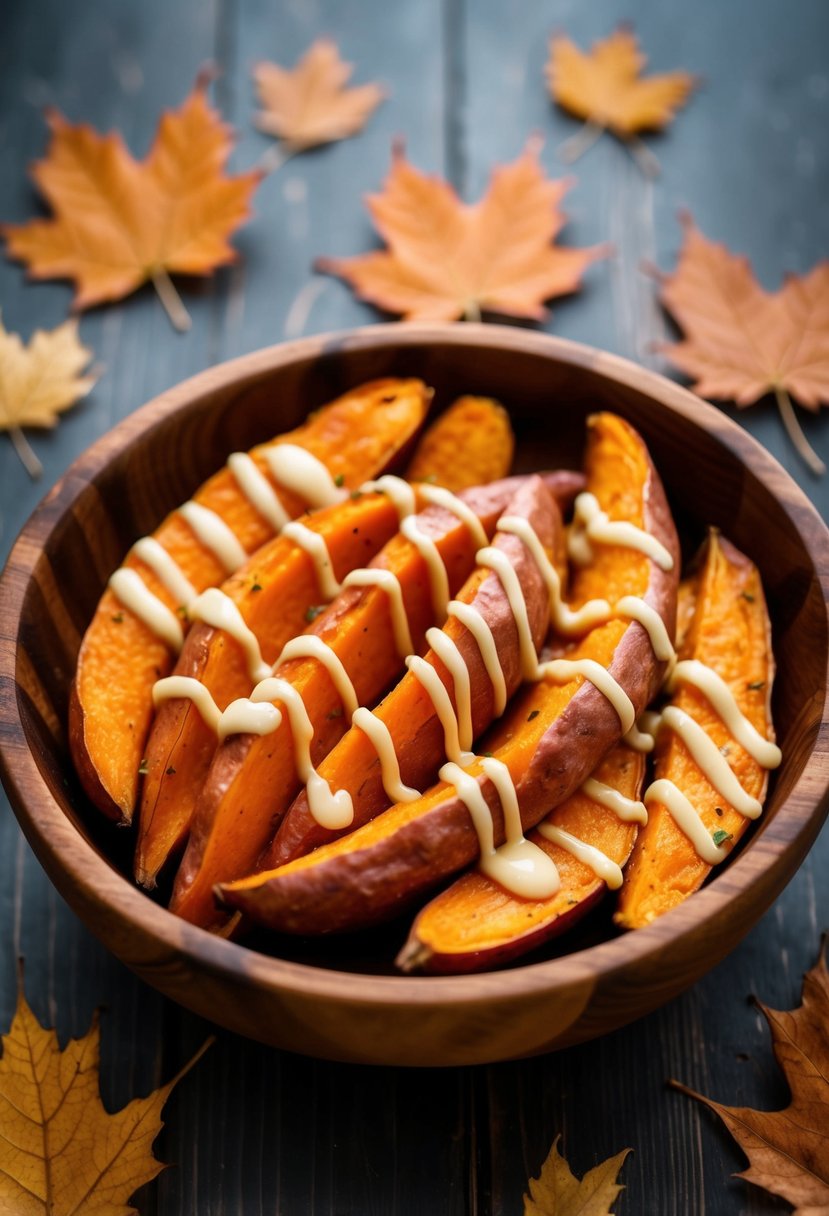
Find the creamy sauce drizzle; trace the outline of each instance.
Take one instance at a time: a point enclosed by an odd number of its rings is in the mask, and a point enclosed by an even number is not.
[[[450,596],[448,574],[435,541],[421,529],[416,515],[409,515],[400,523],[400,533],[413,544],[426,564],[429,579],[433,612],[436,619],[442,623],[445,619]]]
[[[564,849],[593,871],[598,878],[605,882],[608,888],[612,890],[618,889],[622,884],[623,878],[621,868],[601,851],[561,828],[543,821],[536,830],[546,839]]]
[[[247,559],[247,554],[234,533],[217,513],[194,501],[189,501],[178,507],[178,512],[186,521],[202,545],[210,550],[228,574],[234,573]]]
[[[349,716],[353,716],[359,706],[357,694],[342,662],[332,649],[324,643],[320,637],[310,634],[305,634],[294,638],[286,643],[274,665],[274,670],[289,660],[304,657],[312,657],[319,661],[325,668],[335,688],[343,703],[344,710]]]
[[[395,645],[401,659],[412,653],[414,648],[400,582],[394,573],[383,568],[368,567],[350,572],[343,581],[343,587],[357,587],[376,586],[385,592],[388,598]]]
[[[250,679],[254,683],[266,677],[271,671],[271,665],[264,661],[257,637],[245,622],[237,605],[233,600],[218,588],[209,588],[195,599],[189,606],[188,613],[191,620],[195,621],[199,620],[212,627],[228,634],[241,648],[244,654]]]
[[[262,735],[275,731],[281,723],[282,717],[276,706],[264,704],[252,708],[249,700],[245,698],[233,701],[224,711],[220,711],[213,697],[202,682],[191,677],[170,676],[157,681],[153,688],[153,702],[156,707],[170,699],[187,699],[191,701],[205,723],[221,741],[230,735],[244,732]]]
[[[227,463],[241,492],[262,518],[268,522],[275,533],[279,533],[290,518],[271,484],[250,456],[243,452],[235,452],[229,457]]]
[[[459,724],[449,695],[435,668],[424,659],[416,655],[409,655],[405,661],[406,667],[423,687],[435,710],[444,732],[444,749],[448,759],[462,767],[472,762],[475,758],[474,753],[462,750],[459,739]]]
[[[539,669],[544,677],[559,683],[566,683],[579,675],[594,685],[612,705],[619,717],[623,733],[629,732],[635,723],[635,712],[632,702],[620,684],[612,677],[607,669],[594,660],[584,658],[575,660],[559,659],[542,664]]]
[[[452,678],[457,710],[456,727],[460,748],[468,752],[473,746],[473,729],[471,699],[471,686],[469,669],[456,644],[443,630],[433,627],[426,632],[426,641],[432,650],[443,663]]]
[[[325,464],[302,447],[288,443],[279,443],[264,449],[263,454],[276,482],[301,498],[312,509],[329,506],[348,498],[348,491],[338,486]]]
[[[334,599],[341,589],[341,585],[335,577],[331,560],[327,545],[323,536],[297,521],[290,521],[282,530],[281,535],[289,539],[310,556],[314,564],[318,587],[323,598],[328,601]]]
[[[127,567],[121,567],[111,575],[108,584],[122,605],[130,611],[176,654],[180,651],[183,644],[183,631],[181,622],[171,610],[147,588],[137,571]]]
[[[647,812],[644,802],[628,798],[619,791],[608,785],[593,778],[588,778],[581,786],[583,793],[592,800],[612,812],[623,822],[647,823]]]
[[[175,561],[159,542],[150,536],[145,536],[136,541],[132,548],[132,553],[149,567],[176,602],[183,607],[188,606],[198,593]]]
[[[447,614],[457,618],[473,636],[478,646],[485,669],[492,684],[494,703],[494,714],[497,718],[503,713],[507,702],[507,693],[505,677],[491,629],[488,623],[473,606],[454,599],[448,606]]]
[[[366,734],[377,752],[381,767],[382,782],[385,791],[393,802],[406,802],[413,801],[421,796],[420,791],[401,783],[399,764],[388,726],[366,707],[361,707],[352,715],[352,726],[356,726]]]
[[[591,542],[609,545],[617,545],[639,551],[652,560],[664,571],[672,570],[674,564],[672,556],[665,546],[650,533],[626,521],[611,521],[593,494],[583,491],[575,500],[573,525],[568,540],[568,550],[573,561],[580,565],[586,564],[593,558]]]

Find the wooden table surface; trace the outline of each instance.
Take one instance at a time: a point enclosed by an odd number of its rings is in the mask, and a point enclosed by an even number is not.
[[[40,211],[24,168],[46,148],[45,105],[102,129],[118,128],[134,152],[144,155],[161,108],[180,104],[202,62],[213,59],[221,69],[214,96],[241,136],[233,167],[249,167],[269,145],[252,127],[251,63],[262,56],[291,63],[317,35],[333,35],[363,81],[380,78],[391,95],[360,138],[295,158],[263,183],[255,200],[256,218],[237,237],[241,262],[184,293],[194,324],[188,336],[176,335],[150,289],[83,317],[80,334],[105,370],[95,390],[51,434],[33,436],[46,471],[40,484],[29,481],[6,439],[0,436],[0,543],[3,555],[42,494],[90,442],[154,394],[212,363],[293,336],[382,320],[338,282],[311,275],[313,256],[352,254],[373,246],[361,198],[386,175],[392,138],[402,133],[415,164],[446,176],[466,199],[478,197],[495,162],[514,158],[531,132],[542,132],[546,170],[563,175],[555,150],[578,125],[548,104],[542,74],[549,34],[561,27],[583,45],[610,31],[621,13],[611,1],[421,0],[406,5],[370,0],[121,0],[6,0],[0,25],[0,221],[20,221]],[[135,1199],[145,1214],[393,1216],[521,1213],[523,1191],[558,1134],[577,1174],[630,1145],[618,1213],[671,1216],[775,1213],[789,1208],[731,1177],[745,1162],[714,1116],[664,1085],[669,1075],[727,1103],[781,1106],[787,1100],[752,993],[779,1009],[799,1003],[801,974],[817,957],[820,930],[829,926],[829,831],[825,830],[797,877],[734,954],[685,995],[654,1015],[598,1042],[531,1061],[450,1071],[411,1071],[338,1065],[285,1055],[225,1034],[173,1095],[156,1153],[173,1166]],[[649,140],[663,167],[657,183],[647,181],[622,147],[605,137],[575,166],[564,243],[614,242],[616,256],[589,269],[581,294],[555,305],[547,329],[661,367],[652,344],[669,332],[641,263],[672,267],[679,242],[678,208],[688,206],[706,233],[749,255],[765,286],[775,288],[786,271],[804,272],[829,250],[828,10],[824,0],[629,1],[622,15],[632,19],[656,70],[685,67],[703,76],[702,87],[667,135]],[[102,1075],[104,1100],[114,1107],[170,1077],[208,1033],[210,1027],[157,995],[111,958],[61,901],[35,862],[4,799],[0,817],[0,1026],[7,1028],[15,1003],[15,957],[25,955],[27,992],[38,1015],[65,1037],[85,1032],[95,1006],[105,1005]],[[66,284],[28,285],[19,267],[0,260],[0,297],[5,325],[23,334],[63,321],[71,298]],[[792,454],[770,402],[739,416],[827,514],[829,483],[810,476]],[[829,462],[829,430],[810,416],[805,427],[818,452]]]

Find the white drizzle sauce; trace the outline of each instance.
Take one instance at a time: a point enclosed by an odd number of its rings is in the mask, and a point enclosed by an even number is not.
[[[456,729],[460,747],[466,751],[472,748],[473,740],[473,728],[471,702],[471,686],[469,669],[456,644],[443,630],[433,627],[426,631],[426,642],[448,670],[453,682],[456,710]]]
[[[639,551],[656,563],[663,571],[670,571],[673,567],[673,558],[665,546],[650,533],[626,521],[611,521],[601,507],[595,496],[588,492],[582,492],[575,500],[573,525],[568,538],[568,550],[573,561],[580,565],[587,564],[592,558],[592,542],[609,545],[618,545]]]
[[[121,567],[111,575],[108,584],[122,605],[130,611],[176,654],[180,651],[183,644],[183,631],[181,622],[171,610],[147,588],[137,571],[128,567]]]
[[[344,710],[351,718],[360,705],[353,685],[339,656],[316,635],[306,634],[294,638],[286,643],[274,665],[274,670],[289,660],[304,657],[312,657],[318,660],[325,668],[335,688],[343,703]]]
[[[628,798],[616,789],[591,777],[582,784],[581,790],[588,798],[614,813],[623,822],[634,822],[646,825],[648,817],[644,802]]]
[[[341,589],[341,585],[335,577],[331,560],[327,545],[323,536],[297,521],[290,521],[282,530],[281,535],[291,540],[308,554],[314,563],[318,587],[323,598],[328,601],[334,599]]]
[[[343,581],[343,587],[356,587],[377,586],[386,593],[388,599],[396,648],[401,659],[412,653],[414,648],[400,582],[396,575],[387,569],[368,567],[350,572]]]
[[[202,682],[191,677],[170,676],[157,681],[153,688],[153,703],[157,707],[168,699],[190,699],[205,723],[221,741],[230,735],[244,731],[261,735],[268,734],[276,730],[282,721],[281,712],[273,705],[265,704],[254,706],[245,698],[235,700],[224,711],[220,711],[213,697]]]
[[[482,548],[488,544],[487,534],[479,519],[467,504],[457,496],[445,488],[427,483],[419,483],[417,489],[422,499],[430,504],[440,506],[454,515],[466,526],[477,548]]]
[[[485,669],[493,687],[494,707],[494,716],[498,717],[503,713],[507,702],[507,693],[505,677],[491,629],[484,617],[471,605],[454,599],[448,606],[447,615],[456,617],[473,636],[478,646]]]
[[[736,741],[764,768],[771,769],[778,767],[782,760],[782,753],[778,746],[762,736],[741,712],[729,687],[714,670],[697,660],[684,660],[677,663],[670,674],[667,684],[668,690],[672,692],[677,684],[684,683],[693,685],[708,699]]]
[[[366,707],[360,707],[352,716],[352,726],[356,726],[366,734],[377,752],[380,762],[383,787],[392,802],[405,802],[414,801],[422,795],[419,791],[402,783],[400,775],[399,765],[390,732],[386,724]]]
[[[696,809],[693,805],[674,783],[667,779],[658,779],[651,784],[645,792],[644,797],[646,804],[658,802],[664,805],[683,834],[687,837],[702,860],[712,866],[727,857],[727,850],[715,844]]]
[[[577,660],[557,659],[540,665],[539,670],[544,678],[548,678],[558,683],[567,683],[576,676],[581,675],[598,689],[612,705],[619,717],[623,733],[629,732],[635,723],[635,712],[632,702],[625,691],[603,666],[594,660],[582,658]]]
[[[444,749],[448,759],[462,767],[471,763],[475,758],[474,753],[462,750],[459,739],[459,724],[449,695],[435,668],[424,659],[416,655],[409,655],[405,661],[406,667],[422,686],[432,703],[444,732]]]
[[[234,452],[228,459],[227,464],[242,494],[266,522],[269,523],[275,533],[279,533],[290,518],[271,484],[258,467],[250,455],[244,452]]]
[[[536,679],[539,668],[537,654],[531,631],[526,604],[517,574],[506,554],[494,547],[486,547],[478,552],[476,561],[478,565],[491,569],[497,574],[508,600],[518,633],[521,667],[524,678],[530,680]]]
[[[481,760],[481,768],[494,784],[501,803],[505,826],[505,843],[481,858],[481,869],[510,892],[527,899],[547,899],[560,888],[560,875],[552,859],[535,844],[524,837],[515,785],[507,765],[494,757],[486,757]]]
[[[176,602],[182,606],[188,606],[197,595],[197,591],[184,574],[178,564],[155,538],[148,535],[137,540],[132,548],[132,553],[149,567]]]
[[[433,612],[436,619],[442,623],[445,619],[450,596],[448,574],[435,541],[420,528],[416,514],[412,514],[403,519],[400,525],[400,533],[413,544],[426,564],[430,586]]]
[[[263,454],[276,482],[301,498],[312,509],[328,506],[344,500],[348,495],[348,491],[338,486],[325,464],[302,447],[288,443],[279,443],[264,449]]]
[[[599,849],[586,843],[563,829],[547,822],[542,822],[536,829],[544,838],[564,849],[590,868],[598,878],[605,882],[608,888],[612,890],[618,889],[622,884],[623,878],[621,868]]]
[[[686,712],[675,706],[668,706],[662,711],[660,729],[667,727],[679,736],[695,762],[703,772],[715,790],[740,813],[748,818],[755,819],[760,815],[762,807],[760,802],[746,793],[719,749],[704,729]]]
[[[202,545],[210,550],[228,574],[234,573],[247,559],[247,554],[235,534],[217,513],[192,500],[182,504],[177,511],[186,521]]]
[[[245,622],[237,605],[232,599],[218,588],[209,588],[196,598],[188,607],[188,615],[192,621],[199,620],[212,627],[228,634],[241,648],[244,654],[250,679],[254,683],[266,677],[271,671],[271,665],[264,661],[257,637]]]

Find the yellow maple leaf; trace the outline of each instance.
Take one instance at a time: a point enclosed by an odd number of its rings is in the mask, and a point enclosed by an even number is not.
[[[22,433],[22,426],[50,428],[57,424],[59,414],[68,409],[91,390],[96,381],[95,375],[80,375],[92,357],[92,352],[78,341],[77,322],[70,320],[51,331],[36,330],[26,346],[17,334],[7,332],[0,317],[0,430],[7,430],[22,462],[33,477],[40,476],[43,468]]]
[[[545,69],[551,95],[558,104],[588,124],[585,136],[573,141],[573,148],[582,151],[605,129],[630,143],[639,131],[661,129],[673,119],[677,111],[687,100],[696,83],[694,76],[684,70],[645,77],[641,74],[647,62],[632,31],[621,27],[607,38],[596,42],[589,52],[583,52],[565,35],[557,35],[551,40],[550,57]],[[655,159],[640,145],[636,145],[644,168],[651,173],[657,169]]]
[[[267,167],[274,168],[289,155],[326,143],[345,139],[358,133],[385,96],[384,90],[376,83],[346,88],[354,67],[341,59],[336,44],[327,39],[317,39],[291,70],[270,62],[262,62],[255,66],[253,74],[262,110],[254,118],[257,128],[283,141],[280,153]]]
[[[152,1156],[152,1144],[162,1128],[161,1111],[173,1087],[210,1045],[211,1039],[169,1084],[109,1115],[99,1095],[99,1030],[97,1014],[87,1035],[72,1041],[61,1051],[55,1032],[42,1027],[26,1002],[21,981],[16,1012],[9,1033],[3,1037],[3,1054],[0,1060],[0,1108],[3,1132],[0,1138],[0,1211],[20,1216],[129,1216],[137,1210],[127,1205],[131,1195],[166,1167]]]
[[[624,1187],[617,1182],[618,1175],[627,1156],[633,1150],[627,1149],[597,1165],[579,1180],[574,1176],[566,1160],[558,1151],[559,1137],[556,1137],[538,1179],[529,1179],[530,1194],[524,1196],[524,1216],[611,1216],[610,1207]]]
[[[203,73],[179,110],[163,113],[152,148],[144,161],[135,161],[118,133],[101,136],[87,124],[73,125],[54,109],[46,115],[53,136],[46,157],[34,165],[31,175],[55,214],[52,218],[0,226],[10,257],[26,262],[31,278],[71,278],[76,284],[74,307],[80,309],[122,298],[152,280],[176,328],[189,328],[189,319],[168,276],[172,273],[205,275],[237,258],[228,236],[250,215],[249,200],[262,175],[256,170],[233,177],[223,172],[232,147],[231,134],[207,100],[208,77]]]

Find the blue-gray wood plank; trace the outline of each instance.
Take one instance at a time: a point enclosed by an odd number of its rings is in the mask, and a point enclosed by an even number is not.
[[[42,108],[49,103],[102,129],[118,128],[138,155],[148,147],[160,109],[179,104],[200,64],[212,58],[222,70],[216,99],[241,136],[233,166],[246,168],[268,145],[251,127],[250,64],[263,56],[291,62],[317,35],[331,34],[364,79],[383,79],[391,95],[360,138],[291,160],[257,192],[255,221],[238,235],[241,263],[184,292],[194,327],[186,338],[174,334],[150,290],[83,318],[81,334],[106,369],[98,386],[50,435],[33,437],[46,470],[41,485],[30,484],[6,440],[0,441],[0,553],[4,554],[43,492],[93,439],[150,396],[211,363],[281,339],[380,319],[339,284],[310,274],[314,255],[358,253],[374,239],[360,199],[386,175],[392,136],[402,133],[417,165],[446,175],[468,200],[479,196],[494,162],[515,157],[532,130],[543,132],[547,170],[562,174],[555,150],[577,127],[545,97],[542,72],[550,33],[561,27],[583,45],[610,31],[619,15],[611,1],[529,0],[514,8],[496,0],[429,0],[401,6],[370,0],[299,0],[279,6],[259,0],[145,0],[141,3],[63,5],[54,0],[6,0],[0,26],[0,221],[21,221],[39,209],[23,170],[46,147]],[[759,1015],[745,998],[754,992],[776,1008],[793,1007],[829,916],[829,834],[824,833],[794,882],[736,952],[687,994],[650,1017],[596,1043],[525,1063],[441,1072],[357,1068],[294,1058],[224,1034],[170,1100],[158,1154],[175,1165],[135,1200],[141,1214],[407,1216],[411,1213],[512,1215],[557,1133],[578,1174],[625,1146],[633,1147],[617,1209],[622,1214],[758,1216],[787,1208],[731,1176],[744,1161],[712,1116],[663,1084],[672,1075],[724,1101],[774,1108],[787,1100]],[[670,269],[680,240],[676,211],[686,205],[709,236],[749,255],[767,288],[829,253],[827,122],[829,12],[822,0],[734,0],[730,3],[630,0],[623,15],[633,21],[655,70],[685,67],[704,77],[701,89],[667,134],[650,140],[663,168],[658,183],[647,183],[623,149],[606,137],[574,167],[566,243],[614,242],[615,257],[589,269],[582,294],[555,304],[548,329],[662,367],[652,345],[670,331],[639,268],[643,259]],[[57,1025],[62,1038],[85,1031],[94,1006],[105,1003],[102,1085],[106,1103],[117,1107],[171,1075],[208,1032],[205,1024],[153,993],[107,955],[56,895],[24,843],[5,801],[0,808],[0,1027],[8,1026],[15,1000],[14,959],[25,953],[28,995],[41,1019]],[[25,335],[63,320],[71,297],[66,284],[28,285],[20,268],[0,258],[0,299],[6,326]],[[802,470],[766,401],[739,419],[772,450],[827,516],[829,487]],[[829,437],[822,419],[805,418],[809,438],[829,460]]]

